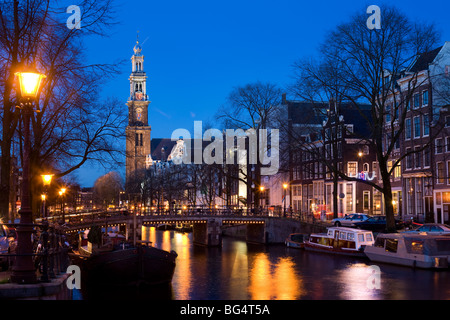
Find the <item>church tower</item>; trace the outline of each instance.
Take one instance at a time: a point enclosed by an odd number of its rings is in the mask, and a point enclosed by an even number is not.
[[[147,156],[151,154],[151,127],[148,123],[148,108],[150,103],[147,93],[147,77],[144,68],[144,57],[142,54],[142,48],[138,39],[134,48],[134,54],[131,59],[132,65],[132,72],[129,78],[130,84],[130,95],[127,103],[128,109],[128,116],[129,122],[126,131],[126,186],[127,192],[132,193],[138,192],[138,187],[145,176],[146,162]]]

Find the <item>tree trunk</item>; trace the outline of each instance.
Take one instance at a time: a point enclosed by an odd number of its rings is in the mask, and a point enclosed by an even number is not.
[[[393,202],[392,191],[391,186],[390,175],[387,174],[387,172],[381,172],[382,180],[383,184],[383,188],[384,204],[386,220],[386,231],[389,233],[393,233],[397,232],[395,222],[394,212],[393,205],[392,200]]]
[[[338,210],[339,212],[338,205],[339,198],[338,189],[338,183],[337,174],[333,173],[333,214],[334,218],[338,218]]]

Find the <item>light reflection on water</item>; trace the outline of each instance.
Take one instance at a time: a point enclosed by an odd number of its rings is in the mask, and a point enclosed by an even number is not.
[[[268,300],[297,300],[302,296],[301,285],[301,280],[295,269],[295,264],[291,257],[280,257],[275,261],[271,261],[269,252],[264,252],[264,246],[255,246],[249,251],[249,245],[243,241],[225,239],[222,248],[206,248],[192,245],[192,234],[169,231],[158,231],[153,227],[144,227],[143,232],[143,240],[153,241],[154,246],[168,251],[174,250],[178,253],[176,269],[172,283],[174,299],[178,300],[201,299]]]
[[[158,231],[154,228],[143,227],[142,238],[152,242],[154,246],[168,251],[174,250],[178,253],[177,263],[169,295],[161,295],[159,289],[148,289],[137,297],[144,299],[149,296],[161,299],[188,300],[317,300],[325,299],[340,300],[437,299],[450,299],[450,271],[442,271],[416,270],[398,266],[380,265],[380,289],[368,288],[368,280],[372,273],[371,264],[369,260],[336,256],[277,246],[250,245],[243,241],[224,237],[222,248],[209,248],[193,245],[192,234],[172,231]]]

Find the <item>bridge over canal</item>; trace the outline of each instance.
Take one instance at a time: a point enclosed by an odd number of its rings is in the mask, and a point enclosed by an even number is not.
[[[224,232],[229,235],[233,235],[233,229],[243,231],[246,241],[250,243],[269,244],[283,243],[286,237],[291,233],[303,232],[308,233],[323,231],[324,227],[316,224],[312,225],[292,219],[272,217],[242,216],[233,215],[229,216],[215,215],[211,216],[197,215],[188,216],[186,215],[164,215],[160,216],[114,216],[103,218],[91,219],[87,218],[70,224],[68,233],[76,233],[80,231],[88,229],[94,224],[99,225],[103,228],[107,227],[116,227],[121,231],[125,232],[127,239],[132,239],[135,233],[140,240],[142,230],[142,226],[158,226],[164,224],[176,225],[181,223],[188,224],[193,226],[193,243],[206,246],[221,246]]]

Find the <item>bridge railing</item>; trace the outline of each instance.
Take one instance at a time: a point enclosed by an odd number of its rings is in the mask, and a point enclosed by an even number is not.
[[[315,218],[314,215],[308,213],[290,212],[278,212],[278,213],[267,210],[260,210],[256,211],[248,209],[248,210],[241,209],[237,210],[225,209],[197,209],[173,210],[151,210],[136,212],[122,210],[118,211],[110,211],[78,214],[69,216],[66,222],[68,225],[75,226],[81,224],[85,224],[112,223],[119,220],[132,219],[135,213],[138,218],[152,217],[155,218],[159,217],[163,218],[178,217],[230,217],[277,218],[295,220],[312,224],[321,223],[320,219]]]

